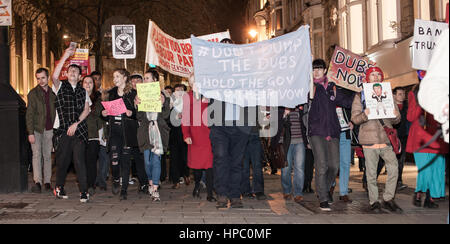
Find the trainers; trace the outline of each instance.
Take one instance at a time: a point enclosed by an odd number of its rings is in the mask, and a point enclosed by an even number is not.
[[[326,201],[321,203],[320,204],[320,209],[323,211],[331,211],[331,209],[328,202]]]
[[[41,184],[39,183],[35,183],[35,184],[31,189],[32,192],[35,193],[41,193]]]
[[[151,197],[153,195],[154,189],[153,185],[150,185],[148,188],[148,192]]]
[[[375,213],[380,213],[382,212],[381,208],[381,204],[378,202],[376,202],[371,205],[370,206],[369,210]]]
[[[55,194],[56,198],[63,199],[68,199],[68,197],[65,192],[63,187],[62,186],[60,187],[55,187],[54,192],[54,196]]]
[[[148,191],[148,185],[143,185],[141,186],[140,186],[138,190],[138,194],[146,194]]]
[[[160,195],[158,190],[154,190],[152,194],[152,198],[153,202],[159,202],[160,200]]]
[[[85,192],[81,193],[80,194],[80,202],[83,203],[87,203],[89,200],[89,193]]]
[[[119,194],[120,190],[120,182],[118,181],[114,181],[112,185],[112,191],[113,195],[115,195]]]
[[[241,200],[239,199],[241,198],[235,198],[231,199],[231,208],[243,208],[243,205]]]
[[[395,202],[394,200],[389,200],[391,201],[384,201],[383,204],[383,208],[387,209],[392,212],[397,213],[402,213],[403,211]]]
[[[267,198],[265,194],[261,192],[259,192],[254,195],[256,195],[256,199],[259,200],[266,200]]]

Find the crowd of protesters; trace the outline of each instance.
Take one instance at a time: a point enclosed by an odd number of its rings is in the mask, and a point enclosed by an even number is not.
[[[106,192],[108,176],[111,181],[111,192],[122,200],[127,200],[130,177],[137,176],[139,183],[138,194],[150,194],[152,201],[160,201],[160,183],[166,179],[166,160],[169,159],[169,178],[173,190],[179,189],[182,184],[190,185],[190,174],[194,176],[193,198],[201,198],[202,185],[207,189],[206,201],[215,202],[217,208],[243,208],[242,198],[265,200],[263,170],[269,162],[273,174],[281,168],[280,190],[285,200],[303,204],[304,194],[315,193],[321,211],[331,211],[335,186],[339,186],[339,201],[351,204],[349,183],[350,167],[356,153],[359,159],[360,168],[364,173],[363,186],[367,192],[371,211],[380,212],[382,208],[401,213],[402,209],[395,201],[395,192],[408,187],[403,183],[402,176],[407,152],[413,154],[418,170],[416,190],[412,201],[415,206],[422,206],[422,194],[426,194],[424,207],[435,208],[439,206],[434,199],[445,197],[445,156],[448,152],[448,145],[441,138],[416,152],[441,126],[432,114],[425,112],[418,101],[419,84],[406,95],[407,88],[399,87],[394,89],[394,119],[369,120],[368,115],[375,112],[366,108],[364,92],[357,93],[337,86],[327,79],[327,66],[324,60],[317,59],[312,62],[314,84],[309,101],[294,108],[243,108],[233,104],[207,98],[201,95],[196,88],[193,74],[189,78],[190,92],[185,85],[164,88],[160,93],[161,112],[141,112],[137,110],[141,101],[137,94],[136,83],[159,82],[159,73],[153,68],[142,75],[129,73],[126,69],[116,69],[113,73],[113,88],[106,90],[101,87],[102,76],[98,71],[82,78],[80,68],[72,64],[68,70],[68,80],[60,81],[59,77],[64,63],[76,50],[70,46],[63,55],[52,76],[53,86],[49,87],[50,72],[42,68],[37,70],[35,74],[38,84],[28,95],[27,122],[28,137],[33,153],[33,192],[40,193],[43,184],[46,191],[52,191],[57,198],[68,199],[64,186],[69,165],[73,162],[75,167],[81,202],[87,202],[98,190]],[[277,121],[278,128],[269,139],[260,137],[261,128],[257,126],[260,118]],[[116,116],[110,115],[100,102],[122,99],[126,107],[126,112]],[[365,82],[380,83],[384,81],[383,71],[377,66],[367,69]],[[387,175],[386,186],[380,202],[377,179],[382,167],[386,167]],[[397,129],[400,142],[400,153],[396,153],[385,127]],[[56,184],[51,186],[51,149],[55,148]],[[202,116],[206,112],[210,112],[206,124]],[[277,152],[277,166],[273,160],[273,152]],[[223,39],[223,43],[232,43],[231,39]],[[250,117],[254,117],[256,121],[250,121]],[[311,185],[314,177],[315,186]]]

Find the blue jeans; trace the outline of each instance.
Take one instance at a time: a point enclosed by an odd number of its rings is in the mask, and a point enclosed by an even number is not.
[[[159,183],[161,172],[161,156],[154,153],[149,150],[145,150],[144,153],[145,169],[148,179],[151,180],[153,185],[159,185]]]
[[[341,132],[340,137],[340,165],[339,182],[340,196],[343,196],[348,195],[348,188],[350,171],[351,157],[351,140],[346,138],[346,134],[345,132]]]
[[[294,173],[293,180],[294,192],[294,196],[303,196],[304,177],[305,159],[305,150],[304,143],[297,144],[291,144],[288,150],[287,156],[288,166],[281,169],[281,179],[283,191],[284,194],[290,194],[292,188],[291,173],[293,168]]]
[[[244,161],[242,174],[241,185],[241,194],[250,193],[264,193],[264,182],[262,172],[262,145],[260,139],[259,134],[251,134],[249,137],[249,141],[247,145],[246,151],[244,155]],[[251,189],[249,175],[250,177],[250,162],[252,165],[253,181],[252,183],[253,189]]]

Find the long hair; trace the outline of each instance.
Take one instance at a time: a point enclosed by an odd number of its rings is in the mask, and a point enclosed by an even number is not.
[[[90,105],[91,112],[95,112],[95,105],[98,98],[99,97],[96,91],[96,86],[95,81],[91,75],[86,75],[88,76],[83,77],[81,81],[82,86],[86,78],[90,78],[92,79],[93,87],[92,91],[90,96],[89,96],[92,102],[91,107]]]
[[[133,89],[132,85],[130,81],[130,74],[126,69],[120,68],[116,68],[113,73],[117,72],[123,76],[126,77],[126,84],[124,90],[124,94],[128,94]]]

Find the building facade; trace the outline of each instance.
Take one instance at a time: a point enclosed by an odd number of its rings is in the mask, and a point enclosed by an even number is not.
[[[30,9],[21,9],[14,6],[12,26],[9,28],[10,44],[10,81],[11,85],[22,98],[27,101],[27,93],[37,85],[34,73],[39,68],[46,68],[50,71],[54,65],[54,56],[50,50],[49,45],[49,35],[46,20],[42,16],[35,18],[29,14]]]
[[[247,16],[249,29],[255,29],[258,34],[253,40],[250,36],[249,41],[261,41],[296,30],[301,25],[307,24],[310,26],[312,54],[314,58],[321,58],[329,62],[334,51],[336,45],[342,47],[362,56],[367,56],[385,71],[386,81],[391,82],[393,87],[400,86],[405,86],[417,83],[416,71],[412,69],[410,49],[414,31],[414,19],[420,19],[444,22],[446,18],[448,0],[266,0],[250,0],[248,4],[248,12]]]

